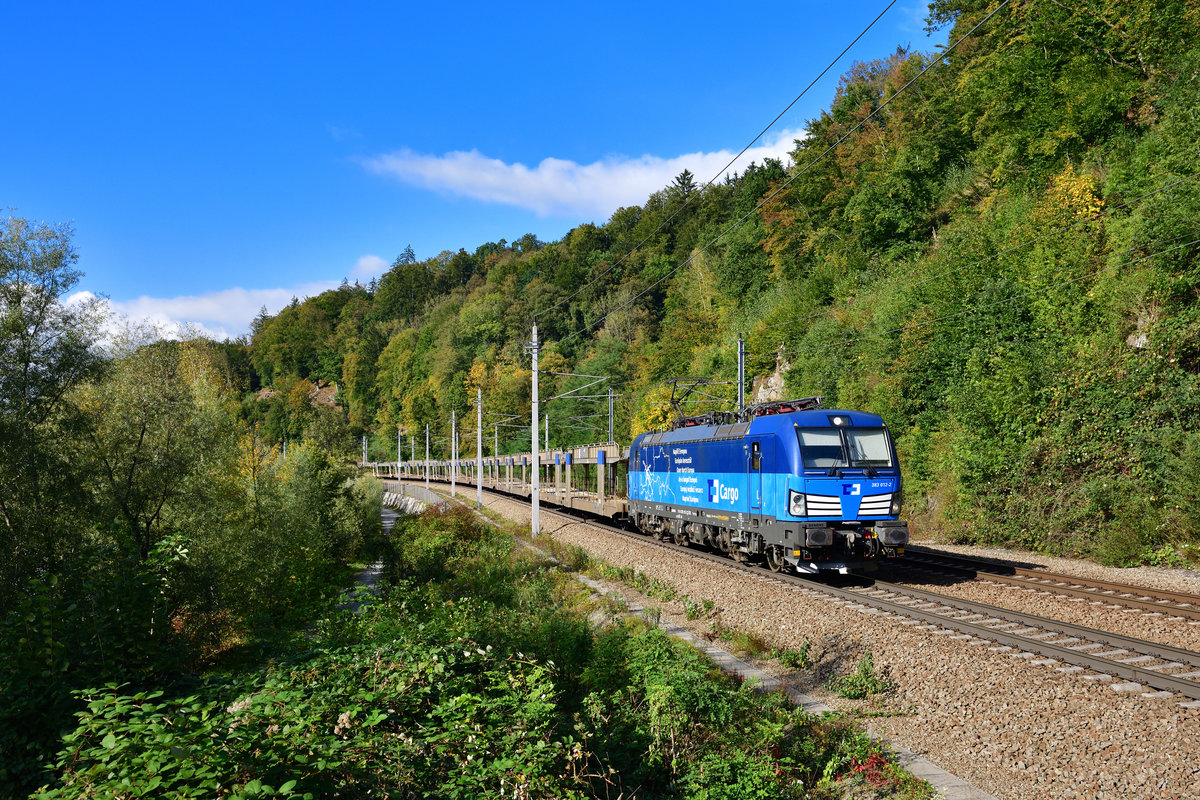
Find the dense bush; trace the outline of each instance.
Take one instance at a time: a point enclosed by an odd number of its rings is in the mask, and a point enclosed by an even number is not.
[[[314,628],[311,640],[281,653],[265,668],[164,693],[113,685],[81,691],[77,728],[65,737],[55,768],[57,778],[38,797],[119,796],[238,797],[561,797],[724,798],[833,797],[869,763],[874,787],[900,787],[905,776],[870,740],[840,721],[807,716],[777,695],[765,696],[725,678],[692,649],[641,626],[617,626],[594,636],[585,619],[557,609],[564,577],[537,555],[512,551],[512,540],[482,526],[466,511],[407,519],[389,542],[389,581],[384,598],[366,604],[361,614],[331,606]],[[929,789],[908,779],[904,797],[926,797]]]
[[[37,499],[44,487],[28,482],[13,490],[22,502],[8,505],[18,523],[52,532],[52,537],[21,536],[19,572],[4,567],[5,592],[0,593],[0,796],[21,796],[45,778],[45,765],[79,705],[71,690],[111,682],[137,689],[169,684],[237,647],[286,633],[308,620],[324,594],[335,592],[364,540],[379,530],[380,483],[357,475],[353,465],[312,444],[293,443],[286,458],[240,417],[240,403],[220,368],[219,348],[204,342],[151,342],[124,348],[58,388],[61,406],[42,421],[38,436],[74,453],[68,472],[77,483],[51,506]],[[10,431],[21,423],[0,413]]]

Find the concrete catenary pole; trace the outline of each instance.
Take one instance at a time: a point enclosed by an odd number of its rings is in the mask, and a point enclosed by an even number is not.
[[[429,426],[426,422],[425,429],[425,487],[428,492],[430,486],[430,465],[429,442]]]
[[[481,387],[477,387],[477,398],[476,402],[477,412],[477,459],[476,472],[477,494],[477,508],[482,508],[482,392]]]
[[[538,335],[536,321],[532,329],[532,341],[530,349],[532,357],[531,445],[532,455],[531,490],[531,532],[534,537],[538,537],[540,530],[540,463],[538,427],[540,411],[538,389]]]
[[[452,424],[451,453],[450,457],[451,461],[450,477],[451,481],[451,491],[452,497],[456,496],[456,483],[457,445],[456,410],[452,409]]]

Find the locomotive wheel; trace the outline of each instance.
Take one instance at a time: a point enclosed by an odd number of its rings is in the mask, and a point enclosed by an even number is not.
[[[673,538],[675,544],[679,546],[687,546],[689,539],[687,533],[680,529],[674,533]]]
[[[768,568],[773,572],[780,572],[786,563],[784,559],[783,551],[778,547],[773,546],[766,549],[766,559]]]

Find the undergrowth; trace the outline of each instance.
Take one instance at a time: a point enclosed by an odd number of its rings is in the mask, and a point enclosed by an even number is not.
[[[855,670],[847,675],[834,677],[829,680],[828,687],[837,694],[848,699],[863,699],[871,696],[889,693],[895,689],[895,684],[877,673],[873,660],[873,655],[869,650],[861,658]]]
[[[331,605],[314,625],[310,636],[257,669],[201,681],[185,688],[136,691],[115,683],[78,692],[84,705],[54,764],[56,780],[38,793],[39,798],[163,796],[182,797],[446,797],[834,798],[865,778],[875,787],[902,787],[906,797],[928,797],[928,787],[903,776],[888,755],[843,717],[815,717],[792,707],[781,694],[763,695],[722,675],[696,651],[641,623],[623,623],[593,631],[584,617],[557,607],[570,579],[543,558],[513,548],[512,539],[482,526],[466,512],[430,513],[398,525],[386,558],[387,590],[356,613]]]

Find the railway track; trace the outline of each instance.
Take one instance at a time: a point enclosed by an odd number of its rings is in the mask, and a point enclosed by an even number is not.
[[[982,559],[976,559],[909,547],[897,561],[899,566],[972,577],[981,580],[1032,589],[1050,591],[1062,596],[1083,598],[1093,601],[1191,620],[1200,620],[1200,596],[1082,578],[1009,565]]]
[[[1114,684],[1112,688],[1161,697],[1174,693],[1193,701],[1200,700],[1200,653],[1194,652],[1002,608],[877,580],[867,587],[849,588],[830,586],[797,575],[774,573],[751,565],[735,562],[724,556],[666,542],[592,519],[542,507],[542,514],[574,523],[584,523],[613,534],[703,561],[734,572],[801,591],[832,596],[845,605],[930,632],[962,640],[965,646],[993,645],[991,651],[1006,652],[1038,665],[1053,666],[1065,673],[1093,672],[1084,679],[1123,678],[1127,683]],[[1144,686],[1156,691],[1146,693]]]
[[[1115,690],[1139,692],[1148,697],[1182,696],[1190,701],[1183,704],[1192,709],[1200,706],[1200,653],[1025,613],[875,579],[860,587],[840,587],[785,573],[776,573],[720,555],[665,541],[600,521],[588,515],[549,508],[543,503],[542,516],[590,526],[608,533],[704,562],[754,579],[774,583],[801,592],[832,597],[842,605],[936,635],[946,635],[968,646],[992,645],[987,649],[1027,660],[1029,664],[1053,667],[1064,673],[1077,673],[1086,680],[1125,680],[1111,685]],[[513,499],[504,493],[485,489],[486,493]]]

